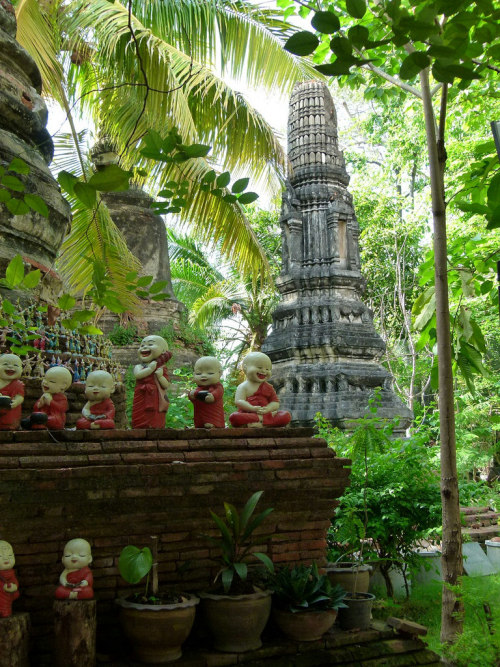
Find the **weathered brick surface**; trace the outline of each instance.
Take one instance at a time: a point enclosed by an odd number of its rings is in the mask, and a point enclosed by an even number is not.
[[[207,587],[217,572],[216,551],[202,535],[216,534],[210,524],[209,509],[222,513],[224,500],[240,506],[257,490],[265,491],[257,509],[271,506],[275,509],[255,533],[258,546],[278,563],[311,562],[326,563],[326,532],[338,498],[348,482],[350,460],[336,458],[323,439],[313,438],[311,429],[293,429],[214,429],[207,435],[207,430],[118,430],[99,433],[63,431],[51,435],[46,432],[0,432],[0,537],[13,543],[17,560],[16,566],[22,594],[15,609],[31,611],[36,646],[47,646],[51,630],[51,599],[61,571],[60,555],[67,539],[79,536],[89,539],[93,548],[93,567],[100,628],[105,628],[116,615],[112,600],[128,588],[118,575],[117,562],[121,549],[127,544],[148,545],[152,534],[159,536],[159,576],[162,585],[196,591]]]

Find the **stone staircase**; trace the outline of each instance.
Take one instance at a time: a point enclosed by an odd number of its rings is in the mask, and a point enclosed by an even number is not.
[[[494,511],[488,507],[461,507],[460,510],[466,523],[462,529],[462,534],[470,536],[471,541],[482,543],[495,537],[500,536],[500,513]]]

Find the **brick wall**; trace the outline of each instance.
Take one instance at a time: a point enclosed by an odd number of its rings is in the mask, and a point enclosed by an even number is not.
[[[94,581],[100,630],[115,618],[113,599],[127,590],[116,569],[119,552],[126,544],[149,545],[151,535],[159,536],[159,580],[164,587],[180,586],[189,591],[206,589],[216,572],[215,551],[201,534],[214,534],[210,524],[209,509],[222,514],[224,501],[234,502],[239,509],[255,490],[265,491],[256,509],[276,508],[258,530],[259,549],[271,556],[275,563],[311,562],[325,563],[326,532],[337,500],[348,482],[348,459],[339,459],[323,440],[311,437],[311,429],[295,429],[141,430],[121,430],[101,432],[0,432],[0,538],[13,543],[21,595],[14,608],[31,612],[35,642],[45,647],[52,630],[51,608],[54,591],[62,568],[60,560],[65,542],[74,537],[84,537],[92,544]]]

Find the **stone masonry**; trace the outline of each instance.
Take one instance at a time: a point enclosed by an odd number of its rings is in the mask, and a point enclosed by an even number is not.
[[[391,375],[378,362],[385,350],[385,344],[374,328],[372,311],[360,300],[366,286],[361,271],[358,237],[359,231],[351,196],[347,189],[349,180],[342,152],[338,148],[336,111],[330,94],[323,82],[307,81],[296,85],[291,97],[288,130],[289,173],[282,204],[282,270],[277,282],[281,300],[273,315],[273,329],[262,347],[273,361],[273,381],[283,407],[291,411],[294,424],[311,425],[317,411],[340,427],[346,427],[351,419],[362,417],[366,412],[369,399],[376,388],[380,389],[382,402],[377,415],[384,418],[400,417],[399,431],[403,431],[411,419],[411,412],[393,392]]]

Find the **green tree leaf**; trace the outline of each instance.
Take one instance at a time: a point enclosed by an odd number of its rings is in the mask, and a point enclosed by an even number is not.
[[[238,201],[240,204],[245,205],[249,204],[253,202],[259,198],[259,194],[252,192],[246,192],[239,196]]]
[[[120,573],[124,580],[131,584],[136,584],[146,575],[150,572],[153,564],[153,559],[151,551],[148,547],[140,549],[132,545],[129,545],[122,550],[119,558],[118,565]]]
[[[8,285],[12,288],[20,285],[23,280],[24,276],[24,268],[23,261],[20,254],[16,254],[9,263],[6,269],[6,278]]]
[[[250,179],[248,178],[243,178],[236,180],[233,184],[230,191],[234,194],[238,194],[241,193],[248,187]]]
[[[223,188],[227,186],[229,184],[230,180],[230,173],[226,171],[222,173],[218,176],[216,180],[216,184],[218,188]]]
[[[317,36],[308,31],[302,31],[292,35],[287,41],[284,46],[285,50],[296,55],[303,56],[309,55],[316,49],[319,44],[319,40]]]
[[[96,190],[93,187],[86,183],[81,182],[77,182],[74,186],[74,194],[81,202],[87,209],[92,209],[95,207],[97,200]]]
[[[199,144],[195,144],[187,146],[182,146],[182,150],[188,158],[199,158],[204,157],[211,151],[211,146],[207,145]]]
[[[61,187],[65,192],[71,196],[75,196],[74,189],[75,185],[80,182],[78,178],[72,174],[64,170],[59,172],[57,179]]]
[[[75,306],[76,302],[75,298],[68,294],[63,294],[58,300],[57,304],[60,309],[64,311],[71,310]]]
[[[15,215],[23,215],[29,212],[30,208],[23,200],[14,198],[12,198],[4,203],[6,207],[7,207],[9,211]]]
[[[28,289],[32,289],[38,285],[40,281],[41,277],[41,270],[37,269],[27,273],[24,277],[22,282],[22,286]]]
[[[23,159],[19,158],[14,158],[7,167],[8,171],[13,171],[17,173],[26,175],[30,173],[30,167]]]
[[[430,56],[420,51],[416,51],[409,54],[402,63],[400,69],[400,77],[405,80],[408,80],[413,78],[423,69],[429,66],[431,62]]]
[[[366,11],[366,5],[365,0],[346,0],[346,7],[347,11],[352,17],[362,19]]]
[[[95,173],[88,182],[88,185],[98,191],[108,192],[113,191],[123,191],[128,189],[130,177],[132,176],[132,172],[123,170],[122,168],[115,164],[111,164],[106,166]]]
[[[19,192],[24,192],[25,186],[23,182],[15,176],[7,174],[4,174],[1,178],[0,183],[12,191]]]
[[[49,217],[49,211],[47,206],[45,202],[42,198],[37,195],[31,194],[25,194],[24,199],[25,203],[33,210],[37,212],[44,217],[47,218]]]
[[[331,34],[340,29],[340,20],[332,11],[319,11],[314,14],[311,20],[312,27],[319,32],[325,34]]]

